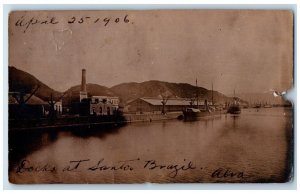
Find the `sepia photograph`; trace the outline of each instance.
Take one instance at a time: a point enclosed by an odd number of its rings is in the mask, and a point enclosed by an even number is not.
[[[60,184],[181,183],[286,183],[292,181],[294,176],[294,105],[284,97],[293,88],[294,76],[294,15],[292,10],[229,10],[189,9],[163,10],[134,10],[14,11],[9,13],[8,30],[9,57],[8,72],[8,160],[9,182],[15,184]]]

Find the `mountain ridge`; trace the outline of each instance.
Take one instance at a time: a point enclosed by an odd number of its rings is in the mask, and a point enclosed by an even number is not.
[[[129,101],[137,98],[146,97],[151,97],[160,98],[164,97],[173,98],[185,98],[196,99],[198,93],[199,99],[206,99],[210,101],[213,97],[214,101],[215,102],[225,103],[233,99],[217,91],[213,91],[213,96],[212,95],[212,91],[207,89],[203,87],[197,87],[187,83],[175,83],[163,81],[155,80],[150,80],[139,83],[137,82],[127,82],[118,84],[114,86],[110,87],[103,86],[98,84],[90,83],[87,84],[87,90],[88,96],[116,96],[120,97],[122,103],[125,104]],[[48,100],[52,92],[55,97],[61,96],[64,93],[64,99],[71,99],[80,92],[80,85],[76,85],[71,87],[64,92],[59,92],[51,88],[39,80],[34,76],[27,72],[23,71],[9,65],[9,85],[10,91],[16,91],[25,90],[30,93],[38,84],[40,87],[36,93],[36,96],[46,101]]]
[[[63,94],[51,88],[47,85],[34,76],[27,72],[20,70],[15,67],[11,66],[9,66],[9,92],[14,92],[31,93],[38,87],[39,87],[37,91],[36,91],[34,95],[45,101],[49,101],[51,94],[52,94],[54,98],[58,98]]]

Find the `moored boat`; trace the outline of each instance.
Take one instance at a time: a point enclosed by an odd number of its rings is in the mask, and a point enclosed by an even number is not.
[[[234,114],[240,114],[241,113],[241,109],[239,105],[237,104],[233,104],[230,106],[229,107],[227,111],[227,113]]]
[[[212,116],[219,115],[225,112],[221,110],[216,110],[211,108],[211,107],[206,108],[208,109],[202,109],[204,110],[197,108],[186,108],[183,112],[184,120],[187,121],[192,121],[199,120],[200,118]]]
[[[234,94],[233,101],[230,105],[227,111],[227,113],[228,113],[236,115],[241,113],[241,108],[239,103],[236,97],[235,96],[235,91],[234,89]]]
[[[212,88],[212,100],[211,105],[213,106],[209,106],[207,100],[204,101],[204,107],[202,104],[200,109],[198,99],[198,93],[196,94],[197,96],[197,105],[193,107],[189,107],[184,110],[183,113],[183,117],[185,121],[193,121],[198,120],[202,117],[206,117],[218,115],[225,113],[224,111],[220,109],[216,109],[213,102],[213,85]],[[197,79],[196,82],[196,87],[198,87],[197,84]]]
[[[268,104],[264,105],[264,108],[272,108],[272,105]]]

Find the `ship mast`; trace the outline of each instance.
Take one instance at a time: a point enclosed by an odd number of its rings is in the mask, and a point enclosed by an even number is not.
[[[213,92],[213,82],[212,85],[212,105],[214,105]]]
[[[199,108],[198,97],[198,90],[197,81],[197,77],[196,80],[196,89],[197,93],[196,91],[197,104],[197,108]]]
[[[236,104],[236,103],[235,90],[234,88],[234,99],[233,97],[234,101],[234,104]]]

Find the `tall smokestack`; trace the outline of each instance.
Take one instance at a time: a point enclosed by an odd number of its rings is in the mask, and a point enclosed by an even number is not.
[[[81,90],[82,92],[86,92],[86,69],[82,69],[82,77],[81,86]]]

